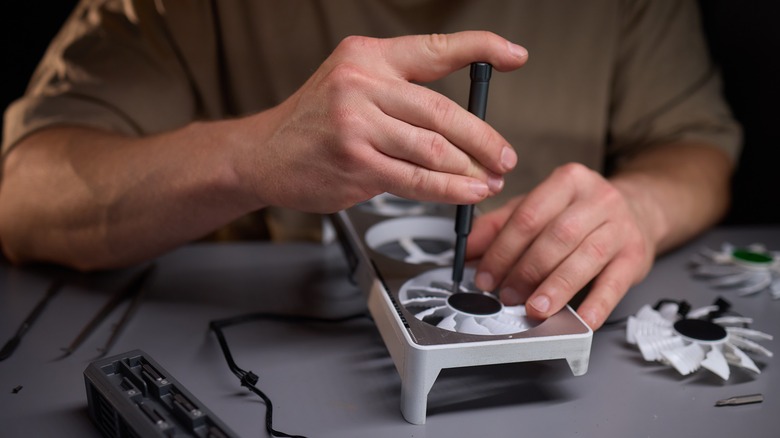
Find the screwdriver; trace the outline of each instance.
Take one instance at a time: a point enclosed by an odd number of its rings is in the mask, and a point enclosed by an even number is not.
[[[455,225],[456,241],[452,275],[453,285],[453,293],[458,293],[463,279],[463,273],[465,265],[466,242],[472,227],[474,204],[458,205],[456,209]],[[489,63],[481,62],[471,63],[470,72],[470,88],[468,106],[468,111],[485,121],[489,83],[492,72],[492,67]]]

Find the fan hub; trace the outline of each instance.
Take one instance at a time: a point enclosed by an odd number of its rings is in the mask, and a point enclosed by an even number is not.
[[[492,296],[483,293],[471,292],[461,292],[450,295],[447,299],[447,305],[458,312],[476,316],[490,316],[500,313],[503,307],[499,300]]]
[[[721,326],[710,321],[695,319],[682,319],[674,323],[674,330],[681,336],[692,341],[705,344],[717,344],[725,341],[728,335],[727,331]]]

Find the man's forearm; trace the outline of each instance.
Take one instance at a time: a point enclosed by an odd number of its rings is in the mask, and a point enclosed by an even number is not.
[[[734,165],[725,152],[710,146],[694,143],[680,143],[658,146],[643,152],[624,163],[609,180],[629,199],[637,215],[656,245],[656,253],[661,253],[684,242],[718,221],[726,212],[730,199],[729,184]]]
[[[16,263],[31,260],[54,262],[86,270],[120,266],[146,259],[204,234],[244,213],[260,207],[241,187],[241,182],[231,166],[229,136],[222,135],[228,127],[216,124],[194,124],[173,132],[142,138],[130,138],[85,128],[58,127],[35,133],[16,146],[6,159],[0,195],[0,235],[6,255]]]

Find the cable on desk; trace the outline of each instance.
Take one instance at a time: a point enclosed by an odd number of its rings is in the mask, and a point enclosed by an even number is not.
[[[260,397],[266,405],[265,426],[269,434],[275,437],[298,438],[307,438],[301,435],[292,435],[273,429],[273,407],[271,399],[261,390],[256,387],[259,377],[251,371],[244,370],[237,365],[233,357],[223,332],[224,328],[256,320],[268,320],[293,322],[341,323],[360,318],[371,318],[367,313],[362,313],[334,319],[295,315],[285,315],[259,312],[255,313],[240,315],[219,320],[214,320],[209,323],[209,328],[215,333],[229,368],[239,379],[241,384]]]

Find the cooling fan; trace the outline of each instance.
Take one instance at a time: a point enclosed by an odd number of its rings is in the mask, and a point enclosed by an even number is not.
[[[454,257],[454,221],[449,218],[426,216],[389,219],[371,227],[365,234],[365,239],[368,246],[379,254],[411,264],[432,263],[441,266],[451,265]]]
[[[687,375],[701,368],[705,368],[725,380],[730,378],[730,365],[745,369],[757,374],[761,371],[747,353],[752,353],[772,357],[772,352],[757,342],[763,340],[773,340],[772,335],[746,327],[753,322],[751,318],[726,315],[729,305],[725,300],[719,299],[713,305],[691,310],[689,304],[669,301],[659,303],[655,308],[645,305],[635,315],[628,318],[626,334],[628,344],[637,345],[645,361],[658,361],[672,366],[682,375]]]
[[[404,198],[388,193],[384,193],[373,197],[367,201],[359,205],[358,208],[364,211],[387,217],[418,216],[430,213],[435,208],[435,204],[428,204]]]
[[[445,268],[431,271],[408,281],[401,288],[399,294],[399,302],[414,315],[417,319],[445,330],[476,335],[502,335],[519,333],[537,325],[539,322],[526,318],[525,305],[505,306],[492,294],[478,289],[471,283],[461,285],[461,290],[456,293],[452,291],[451,270]],[[473,279],[473,269],[467,269],[465,275]]]
[[[401,411],[406,420],[414,424],[424,424],[426,420],[427,396],[442,369],[518,362],[565,359],[575,376],[587,372],[593,332],[569,306],[544,321],[536,321],[526,317],[524,306],[503,306],[492,293],[478,290],[473,285],[474,268],[466,266],[460,291],[452,293],[451,268],[455,236],[454,223],[454,205],[426,204],[418,210],[404,202],[405,208],[425,214],[400,217],[390,214],[383,216],[368,202],[333,215],[333,222],[352,272],[351,276],[367,296],[368,308],[401,379]]]
[[[770,251],[760,244],[753,244],[743,248],[736,247],[728,243],[724,243],[719,252],[706,247],[693,258],[693,275],[704,279],[713,287],[732,290],[741,296],[752,295],[768,290],[774,299],[780,299],[780,252]]]

